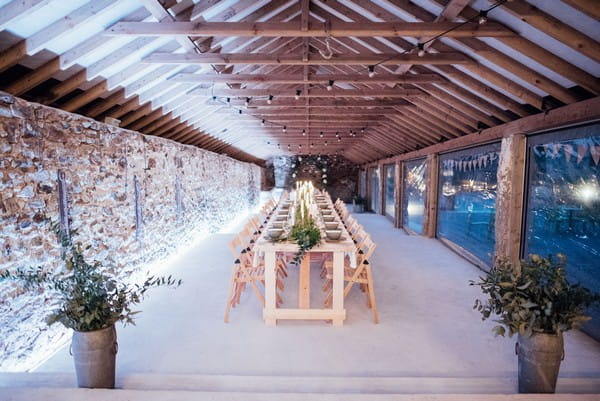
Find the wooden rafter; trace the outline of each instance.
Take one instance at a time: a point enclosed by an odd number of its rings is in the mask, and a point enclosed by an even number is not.
[[[360,24],[343,22],[327,23],[321,24],[309,22],[306,30],[301,29],[301,24],[294,22],[204,22],[200,23],[186,22],[119,22],[104,31],[106,35],[121,36],[213,36],[217,35],[236,36],[307,37],[381,36],[386,37],[411,36],[435,36],[444,33],[449,37],[490,37],[513,36],[514,32],[499,24],[492,23],[481,26],[474,24],[462,25],[450,22],[428,23],[402,22],[371,22],[367,24]]]
[[[310,58],[304,62],[301,56],[289,56],[273,54],[238,54],[234,53],[224,54],[186,54],[154,53],[145,58],[142,62],[149,63],[172,64],[239,64],[262,65],[361,65],[378,64],[382,65],[407,63],[414,64],[428,64],[433,65],[442,64],[469,64],[474,62],[462,53],[454,52],[430,54],[421,57],[414,54],[399,54],[395,53],[364,55],[334,55],[329,60],[321,57]]]
[[[278,84],[326,84],[332,80],[338,83],[388,83],[397,84],[420,83],[438,83],[443,84],[446,80],[441,76],[437,74],[420,74],[408,75],[380,74],[370,77],[366,74],[309,74],[306,81],[302,75],[296,74],[232,74],[228,75],[206,74],[198,74],[180,73],[170,78],[171,81],[180,82],[232,83],[255,83]]]

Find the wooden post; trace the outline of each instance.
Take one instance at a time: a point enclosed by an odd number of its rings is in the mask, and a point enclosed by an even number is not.
[[[378,206],[379,210],[379,214],[384,215],[385,215],[385,170],[384,165],[382,161],[380,161],[377,168],[378,168],[379,172],[379,202]]]
[[[526,137],[521,133],[502,139],[498,165],[495,224],[495,247],[494,258],[506,258],[517,266],[520,258],[520,248],[522,233],[522,217],[524,201],[525,166],[526,152]]]
[[[333,254],[333,272],[332,295],[332,307],[335,317],[332,322],[334,326],[342,326],[345,314],[343,305],[344,303],[344,253],[336,250]]]
[[[276,312],[276,256],[275,251],[269,250],[265,252],[264,260],[265,266],[265,306],[263,310],[263,315],[266,325],[271,326],[276,326],[276,320],[275,316]]]
[[[403,171],[402,172],[403,164],[400,162],[396,162],[395,165],[395,217],[394,226],[398,228],[402,226],[402,205],[403,187],[402,183]]]
[[[365,211],[369,211],[370,210],[372,194],[371,196],[371,173],[372,169],[366,166],[365,171],[365,183],[366,183],[365,187],[366,191],[365,198]]]
[[[300,266],[299,277],[299,300],[298,307],[302,309],[309,309],[310,307],[310,253],[306,253],[302,261]]]
[[[437,214],[438,177],[438,164],[439,158],[438,154],[429,154],[427,157],[427,167],[426,190],[427,195],[425,203],[424,220],[423,235],[432,238],[436,236]]]

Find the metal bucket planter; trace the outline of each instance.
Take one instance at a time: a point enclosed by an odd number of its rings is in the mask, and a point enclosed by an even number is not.
[[[516,352],[518,356],[518,380],[520,393],[554,393],[561,361],[564,359],[564,346],[562,332],[557,335],[549,334],[535,334],[528,338],[520,336],[516,345]]]
[[[77,378],[78,387],[93,388],[114,388],[115,384],[115,363],[118,347],[115,327],[114,325],[107,328],[89,332],[84,332],[74,331],[72,339],[71,350],[74,361]]]

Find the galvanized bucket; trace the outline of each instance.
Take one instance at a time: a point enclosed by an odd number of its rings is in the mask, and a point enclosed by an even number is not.
[[[554,393],[561,361],[564,359],[564,346],[562,332],[556,335],[550,334],[537,333],[528,338],[520,336],[515,349],[518,356],[518,380],[520,393]]]
[[[115,363],[118,347],[115,327],[114,325],[107,328],[90,332],[82,332],[74,331],[70,351],[74,361],[77,378],[78,387],[93,388],[114,388],[115,384]]]

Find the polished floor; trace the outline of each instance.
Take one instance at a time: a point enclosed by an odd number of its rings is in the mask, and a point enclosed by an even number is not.
[[[372,260],[380,323],[374,326],[362,292],[355,288],[346,300],[347,318],[342,328],[319,321],[280,322],[277,327],[268,327],[263,323],[261,305],[251,291],[246,291],[239,306],[231,311],[230,323],[224,324],[223,317],[232,259],[226,245],[233,235],[229,233],[215,234],[176,258],[163,272],[183,279],[184,283],[179,289],[155,289],[141,306],[136,326],[118,327],[119,347],[117,374],[121,377],[138,374],[287,376],[489,378],[515,378],[518,363],[514,354],[515,339],[495,338],[491,331],[494,322],[482,322],[478,313],[472,310],[473,301],[479,294],[477,289],[469,286],[468,281],[476,278],[480,271],[436,240],[407,235],[401,230],[395,229],[385,217],[358,213],[357,217],[379,245]],[[559,375],[564,378],[600,378],[600,344],[581,332],[573,331],[566,334],[566,356]],[[72,361],[67,346],[38,368],[38,372],[73,372]],[[291,267],[284,294],[285,303],[293,305],[296,299],[295,269]],[[317,267],[312,270],[312,303],[316,305],[322,300]]]

